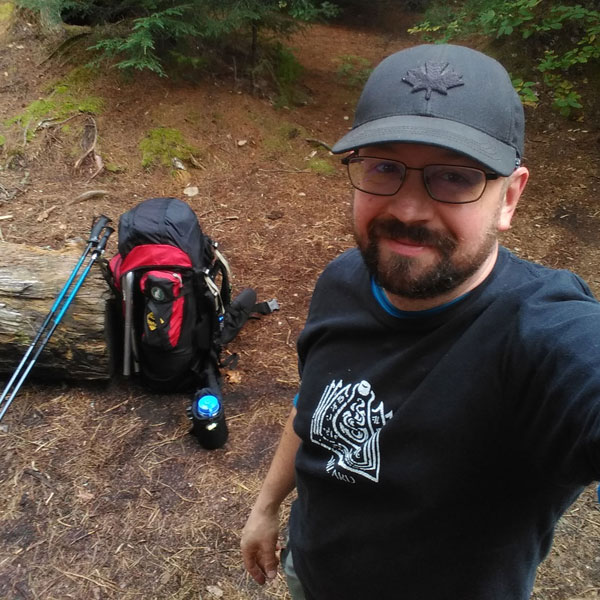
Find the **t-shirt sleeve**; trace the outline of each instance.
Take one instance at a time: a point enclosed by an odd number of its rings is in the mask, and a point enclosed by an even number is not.
[[[533,461],[533,466],[558,484],[571,483],[586,485],[595,480],[600,480],[600,305],[585,292],[578,298],[566,299],[558,297],[530,303],[527,310],[520,317],[505,375],[512,382],[507,385],[513,403],[515,438],[523,448],[523,455]]]

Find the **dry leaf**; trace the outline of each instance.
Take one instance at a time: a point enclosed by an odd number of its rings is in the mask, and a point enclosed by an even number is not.
[[[186,170],[174,170],[173,175],[176,181],[185,186],[187,186],[192,178],[191,174]]]
[[[77,494],[77,498],[85,502],[92,500],[94,498],[94,494],[88,491],[84,490],[79,490]]]
[[[224,374],[228,383],[236,384],[240,384],[242,381],[241,373],[238,371],[225,370]]]

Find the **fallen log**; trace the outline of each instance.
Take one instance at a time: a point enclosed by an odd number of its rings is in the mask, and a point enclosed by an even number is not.
[[[72,247],[62,251],[57,251],[0,241],[0,373],[11,376],[31,343],[83,252],[84,247]],[[59,325],[31,371],[30,378],[41,380],[107,380],[112,376],[113,368],[109,348],[110,341],[107,333],[107,318],[109,314],[111,294],[96,261]]]

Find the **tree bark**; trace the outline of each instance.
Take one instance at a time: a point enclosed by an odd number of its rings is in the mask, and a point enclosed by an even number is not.
[[[57,251],[4,242],[0,242],[0,373],[12,374],[35,337],[83,252],[83,247]],[[97,260],[92,266],[75,297],[34,366],[29,377],[44,380],[105,380],[111,377],[113,369],[109,349],[109,337],[105,334],[111,294],[102,274]],[[80,269],[81,274],[90,260],[90,254]]]

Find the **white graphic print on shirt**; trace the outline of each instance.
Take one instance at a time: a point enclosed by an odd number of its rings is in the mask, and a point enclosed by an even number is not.
[[[380,464],[379,435],[381,429],[392,416],[392,412],[385,413],[383,403],[376,404],[375,395],[369,382],[364,380],[358,383],[344,385],[342,380],[338,381],[333,380],[325,389],[311,420],[311,441],[333,452],[335,456],[328,462],[327,471],[333,476],[350,483],[355,483],[354,477],[341,473],[335,469],[336,463],[338,468],[360,475],[378,483]]]

